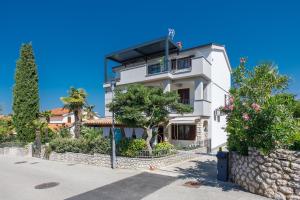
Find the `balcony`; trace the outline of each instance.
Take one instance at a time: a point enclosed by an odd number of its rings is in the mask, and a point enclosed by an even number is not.
[[[189,67],[177,69],[172,69],[172,65],[170,62],[167,69],[163,65],[159,64],[153,64],[141,63],[137,65],[133,65],[129,67],[123,68],[117,73],[115,78],[118,80],[118,85],[143,82],[158,80],[165,79],[177,79],[191,77],[201,76],[208,80],[212,79],[211,78],[211,64],[203,57],[191,58],[191,64]],[[149,70],[149,66],[152,68]]]
[[[196,100],[187,99],[183,100],[180,100],[180,103],[187,104],[189,104],[192,108],[193,106],[193,112],[191,113],[187,113],[183,115],[188,116],[211,116],[211,102],[207,100]],[[171,111],[170,117],[176,117],[181,116],[181,114],[174,112],[176,111]]]

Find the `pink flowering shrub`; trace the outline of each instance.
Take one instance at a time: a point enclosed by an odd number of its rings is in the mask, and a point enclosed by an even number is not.
[[[242,58],[240,61],[240,65],[233,73],[233,86],[230,92],[230,96],[228,104],[221,110],[227,114],[227,125],[226,130],[228,133],[228,146],[230,150],[234,150],[246,155],[248,151],[248,147],[256,147],[264,152],[268,152],[277,148],[290,148],[293,144],[292,137],[295,137],[296,131],[299,130],[299,125],[297,126],[296,121],[293,117],[293,111],[295,104],[294,96],[283,92],[288,85],[288,77],[279,74],[277,69],[272,64],[262,64],[254,67],[253,71],[246,70],[246,59]]]

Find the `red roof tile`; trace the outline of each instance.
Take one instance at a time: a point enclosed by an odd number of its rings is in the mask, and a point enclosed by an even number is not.
[[[70,110],[65,108],[56,108],[51,110],[51,114],[54,116],[59,116],[64,115],[70,113]]]

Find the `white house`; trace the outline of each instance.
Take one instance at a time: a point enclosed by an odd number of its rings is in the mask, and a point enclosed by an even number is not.
[[[56,108],[51,110],[51,115],[50,120],[48,123],[49,128],[50,128],[53,130],[58,130],[62,128],[69,128],[72,135],[73,133],[74,135],[74,126],[75,118],[73,112],[70,112],[69,109],[63,108]]]
[[[159,127],[158,142],[167,140],[174,144],[187,146],[192,145],[196,145],[205,141],[209,141],[209,146],[213,149],[225,144],[227,137],[224,128],[226,124],[225,117],[220,115],[219,108],[226,103],[231,83],[231,66],[224,46],[212,43],[198,46],[187,49],[181,49],[168,37],[163,38],[148,42],[119,51],[110,54],[105,57],[105,82],[103,86],[105,90],[105,104],[111,103],[112,97],[112,93],[110,83],[112,79],[116,81],[116,87],[123,87],[133,83],[140,83],[149,86],[161,87],[165,91],[175,91],[179,94],[181,103],[190,104],[193,108],[193,112],[182,115],[175,113],[169,114],[169,124]],[[113,116],[105,106],[105,118]],[[116,66],[109,65],[108,61],[113,61]]]

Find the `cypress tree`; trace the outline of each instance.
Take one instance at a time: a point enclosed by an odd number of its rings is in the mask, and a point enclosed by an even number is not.
[[[38,80],[38,76],[37,67],[35,61],[33,50],[31,43],[26,44],[22,44],[20,51],[20,56],[16,64],[15,83],[13,93],[13,122],[16,129],[18,140],[25,142],[32,142],[35,137],[35,130],[33,126],[30,126],[34,120],[38,118],[39,108],[39,101]]]

